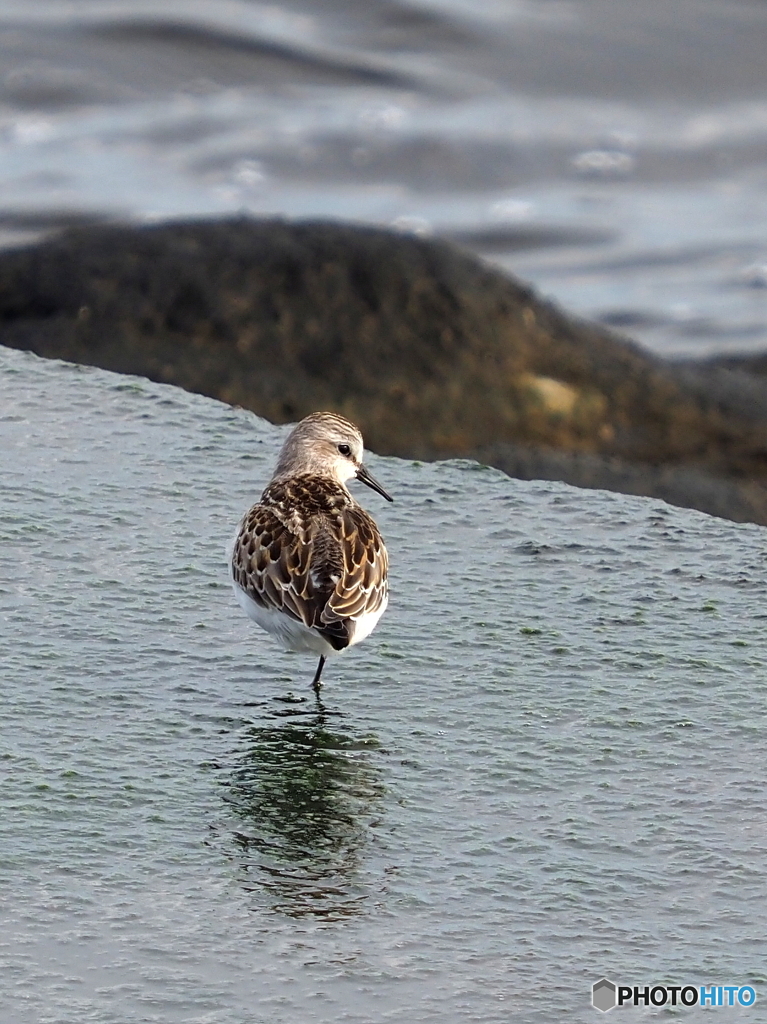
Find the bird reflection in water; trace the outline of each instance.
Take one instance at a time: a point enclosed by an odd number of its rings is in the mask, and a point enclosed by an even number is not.
[[[380,770],[370,756],[380,747],[374,736],[355,736],[343,728],[342,714],[328,711],[321,703],[289,696],[271,704],[261,724],[248,724],[241,734],[242,742],[226,784],[228,804],[238,819],[233,834],[241,865],[243,887],[249,892],[266,897],[272,908],[293,916],[341,917],[359,913],[369,895],[369,887],[363,883],[360,868],[362,855],[383,789]]]

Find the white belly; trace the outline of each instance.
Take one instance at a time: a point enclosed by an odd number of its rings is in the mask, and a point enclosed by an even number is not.
[[[312,652],[325,657],[341,653],[337,650],[313,629],[294,619],[285,613],[275,610],[265,608],[258,604],[236,583],[232,581],[234,591],[237,602],[249,618],[276,638],[287,651]],[[364,614],[353,620],[349,646],[355,645],[370,635],[386,608],[388,601],[388,596],[375,612]]]
[[[315,631],[285,613],[275,610],[264,608],[258,604],[237,584],[233,582],[234,593],[238,603],[252,621],[276,638],[287,651],[310,652],[325,656],[338,653],[328,642]]]
[[[388,602],[388,594],[378,609],[374,612],[366,613],[357,618],[353,619],[354,627],[351,634],[349,646],[355,645],[370,635],[386,609]]]

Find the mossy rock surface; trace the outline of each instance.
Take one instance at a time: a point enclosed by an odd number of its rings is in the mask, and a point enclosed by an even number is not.
[[[631,488],[741,519],[767,520],[762,484],[767,478],[767,400],[744,411],[721,388],[721,378],[701,369],[697,376],[659,360],[603,328],[565,315],[525,286],[445,242],[338,223],[235,220],[140,226],[92,226],[69,230],[38,245],[0,255],[0,343],[55,357],[145,376],[246,407],[275,422],[293,421],[318,408],[336,409],[360,424],[369,446],[380,453],[414,457],[484,456],[507,470],[524,450],[527,465],[557,466],[560,478],[619,489],[630,465]],[[728,511],[728,499],[688,498],[667,482],[677,467],[739,497]],[[658,467],[664,467],[666,484],[658,490]]]

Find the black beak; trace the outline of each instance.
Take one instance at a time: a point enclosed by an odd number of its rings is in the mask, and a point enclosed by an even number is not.
[[[372,489],[377,492],[390,502],[394,500],[386,491],[372,476],[364,465],[359,465],[356,475],[357,479],[364,483]]]

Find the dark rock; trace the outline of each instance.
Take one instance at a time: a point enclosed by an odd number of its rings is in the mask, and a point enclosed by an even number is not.
[[[630,463],[624,460],[585,453],[577,454],[519,445],[494,445],[476,452],[477,460],[496,467],[514,478],[530,480],[559,480],[579,487],[608,490],[626,494],[648,495],[663,499],[670,504],[697,509],[720,517],[742,522],[767,523],[767,488],[753,482],[724,477],[708,473],[703,469],[681,465],[655,465],[643,463]]]
[[[522,285],[447,243],[345,224],[239,220],[142,227],[86,226],[73,228],[34,247],[0,254],[0,343],[54,357],[142,375],[246,407],[275,422],[293,421],[318,408],[334,408],[360,423],[370,447],[382,453],[413,457],[478,456],[519,475],[554,475],[571,482],[651,494],[718,514],[767,522],[767,417],[761,382],[746,373],[747,386],[728,376],[727,368],[676,366],[660,361],[605,328],[569,317]]]

